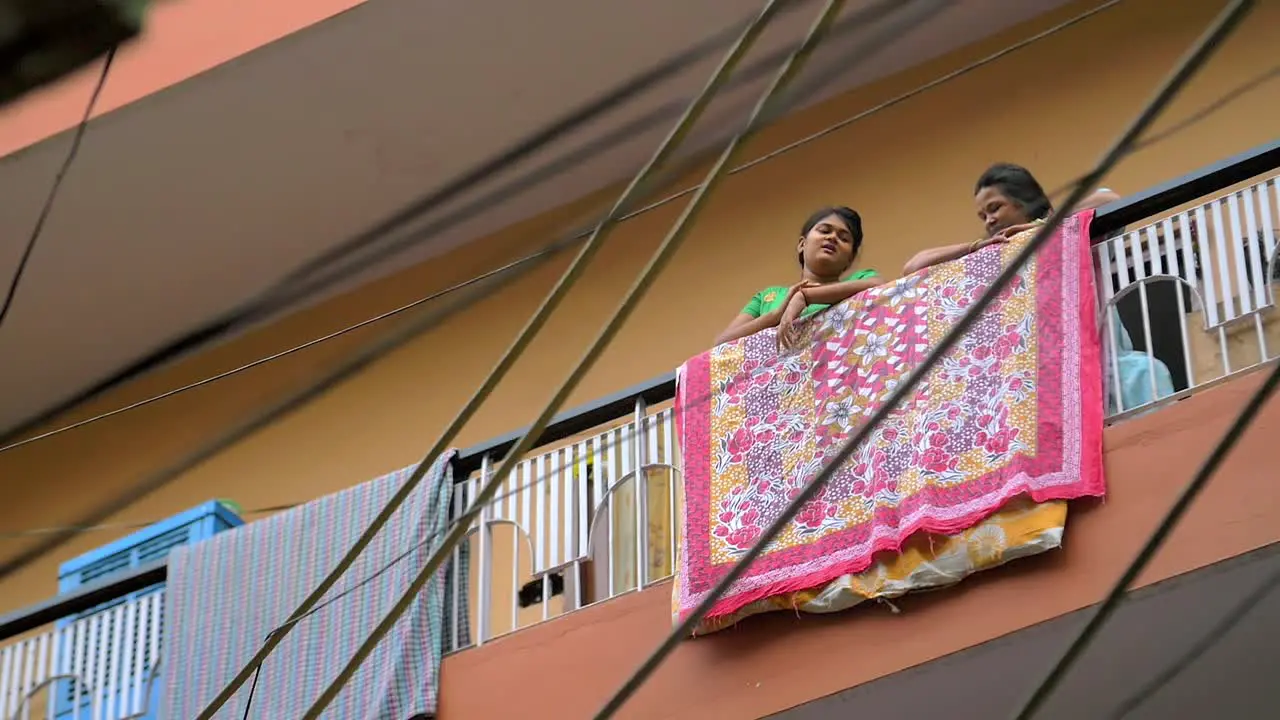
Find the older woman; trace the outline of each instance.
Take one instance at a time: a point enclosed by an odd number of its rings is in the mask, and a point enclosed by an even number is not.
[[[976,184],[974,198],[978,216],[986,231],[986,236],[974,242],[921,251],[904,266],[904,275],[909,275],[923,268],[957,259],[989,245],[1002,242],[1046,219],[1054,209],[1040,184],[1028,170],[1020,166],[1007,163],[1000,163],[992,166],[983,173]],[[1117,194],[1106,188],[1100,188],[1080,203],[1077,211],[1098,207],[1120,198]]]
[[[1024,167],[1002,163],[994,165],[984,172],[975,185],[975,202],[978,216],[985,226],[986,237],[971,243],[923,251],[911,259],[903,269],[907,276],[923,268],[960,258],[994,243],[1001,243],[1043,221],[1054,209],[1037,180]],[[1115,366],[1106,374],[1110,382],[1107,391],[1110,412],[1136,407],[1170,395],[1175,391],[1170,371],[1163,362],[1136,349],[1116,309],[1112,306],[1108,324],[1112,329],[1110,344]],[[1081,202],[1079,210],[1095,208],[1118,199],[1118,194],[1102,187]]]
[[[868,269],[851,272],[863,239],[861,219],[857,212],[847,207],[823,207],[812,214],[803,224],[796,246],[801,273],[800,281],[793,285],[770,286],[756,293],[729,325],[716,339],[717,345],[741,338],[771,327],[780,327],[780,341],[785,340],[795,319],[813,314],[881,283],[875,271]]]

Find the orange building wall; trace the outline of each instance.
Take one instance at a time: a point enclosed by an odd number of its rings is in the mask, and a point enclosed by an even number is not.
[[[971,240],[979,232],[968,194],[977,172],[995,159],[1028,164],[1051,188],[1078,174],[1099,155],[1221,3],[1167,3],[1160,0],[1130,0],[1117,8],[1033,47],[730,179],[710,204],[691,238],[571,402],[581,402],[667,371],[706,345],[758,287],[794,277],[793,239],[799,222],[814,206],[834,201],[854,205],[864,213],[867,236],[862,263],[892,276],[910,255],[925,246]],[[491,366],[566,263],[563,259],[511,284],[293,416],[196,469],[113,518],[112,523],[148,523],[212,497],[232,498],[248,509],[304,501],[416,461]],[[275,397],[303,384],[379,330],[369,328],[312,350],[92,426],[0,455],[0,479],[5,489],[0,529],[14,531],[62,525]],[[584,208],[584,201],[514,227],[449,255],[296,316],[140,382],[77,414],[81,418],[234,367],[409,302],[539,246]],[[680,208],[671,205],[623,224],[562,310],[458,440],[464,446],[526,424],[596,332]],[[1125,162],[1108,184],[1122,191],[1140,189],[1275,137],[1276,93],[1267,85],[1178,136]],[[1088,7],[1081,3],[980,44],[844,96],[781,122],[752,147],[751,157],[826,126]],[[1280,0],[1267,0],[1170,111],[1165,127],[1275,62],[1271,29],[1280,24]],[[87,534],[0,587],[0,612],[39,600],[55,592],[56,563],[128,532],[119,527]],[[18,130],[0,125],[0,147],[20,145]],[[3,536],[0,553],[8,555],[32,539]]]

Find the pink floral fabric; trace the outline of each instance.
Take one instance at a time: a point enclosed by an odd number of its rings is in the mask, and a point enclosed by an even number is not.
[[[897,550],[915,533],[954,534],[975,526],[1019,496],[1042,502],[1105,494],[1101,457],[1102,381],[1087,214],[1073,216],[917,389],[840,468],[817,499],[809,503],[708,616],[713,620],[769,596],[814,588],[868,568],[876,551]],[[1005,245],[991,247],[860,294],[804,321],[802,349],[779,355],[773,329],[721,346],[688,360],[680,370],[675,409],[683,451],[684,518],[675,603],[680,617],[696,606],[738,558],[956,322],[1030,237],[1028,232]]]

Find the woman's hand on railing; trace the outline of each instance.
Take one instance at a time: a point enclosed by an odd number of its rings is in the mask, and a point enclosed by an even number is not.
[[[817,283],[805,282],[793,287],[784,306],[783,312],[778,324],[777,340],[779,353],[793,347],[798,343],[800,334],[795,325],[801,314],[808,305],[808,301],[803,292],[806,287],[815,287]]]

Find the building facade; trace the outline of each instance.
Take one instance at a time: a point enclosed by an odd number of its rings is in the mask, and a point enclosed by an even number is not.
[[[1009,702],[1053,656],[1080,611],[1098,603],[1261,377],[1249,371],[1271,360],[1280,344],[1268,283],[1242,277],[1259,260],[1271,279],[1269,258],[1230,238],[1264,235],[1279,197],[1271,168],[1169,206],[1097,245],[1103,298],[1130,297],[1118,308],[1139,349],[1171,367],[1176,397],[1145,408],[1111,407],[1105,442],[1109,497],[1073,516],[1066,550],[971,579],[960,588],[832,617],[769,616],[682,646],[628,707],[625,717],[837,717],[868,710],[907,718],[965,703]],[[978,238],[971,191],[980,171],[996,160],[1025,164],[1052,190],[1087,170],[1222,4],[1128,1],[936,88],[735,174],[717,191],[685,245],[568,403],[578,407],[653,381],[707,347],[756,289],[794,277],[794,243],[802,219],[817,206],[846,203],[860,210],[867,235],[857,264],[893,278],[920,249]],[[538,449],[526,471],[548,481],[495,510],[492,535],[471,537],[470,633],[442,663],[441,718],[582,717],[592,713],[670,629],[670,565],[678,500],[667,465],[679,469],[666,396],[646,402]],[[0,612],[17,611],[57,594],[58,564],[149,524],[212,499],[231,499],[253,520],[274,508],[308,501],[416,462],[495,362],[570,260],[566,254],[500,288],[311,404],[214,458],[2,583]],[[278,396],[317,377],[380,330],[372,326],[177,396],[0,454],[0,529],[56,528]],[[271,355],[422,298],[523,256],[580,222],[581,214],[618,187],[608,186],[257,328],[69,413],[54,428],[100,414]],[[1268,473],[1269,438],[1280,412],[1270,406],[1137,585],[1152,596],[1150,633],[1209,594],[1228,604],[1235,563],[1276,543],[1280,503]],[[359,19],[352,2],[289,4],[258,14],[250,30],[227,4],[187,0],[158,8],[147,38],[121,58],[116,74],[137,73],[105,94],[99,123],[116,122],[154,93],[199,93],[219,64],[253,63],[253,48]],[[474,447],[526,426],[602,325],[683,207],[679,200],[624,221],[551,321],[457,440],[457,447]],[[1123,161],[1105,184],[1128,197],[1275,141],[1276,91],[1266,83]],[[792,114],[762,132],[746,155],[759,158],[1093,7],[1075,1]],[[1280,3],[1266,0],[1199,74],[1156,126],[1155,134],[1174,127],[1274,62],[1269,29],[1280,22]],[[1164,354],[1165,312],[1178,294],[1136,285],[1151,270],[1150,233],[1189,227],[1224,260],[1185,311],[1185,344]],[[91,79],[86,75],[8,108],[0,119],[0,148],[29,153],[73,125]],[[592,482],[589,498],[633,476],[638,462],[650,486],[641,516],[630,485],[603,508],[589,500],[591,534],[565,493]],[[1123,687],[1092,676],[1064,689],[1067,716],[1094,717]],[[1180,596],[1165,583],[1222,572],[1221,591]],[[629,433],[639,424],[644,443],[620,444],[617,458],[594,454],[593,438]],[[1136,616],[1117,620],[1131,645],[1154,643]],[[1156,673],[1156,660],[1107,645],[1138,673]],[[966,674],[984,667],[1006,673],[997,693]],[[939,688],[935,697],[902,699],[911,676]],[[568,567],[550,559],[572,535],[579,557]],[[6,556],[32,540],[17,534],[0,542]],[[669,191],[695,184],[700,169]]]

